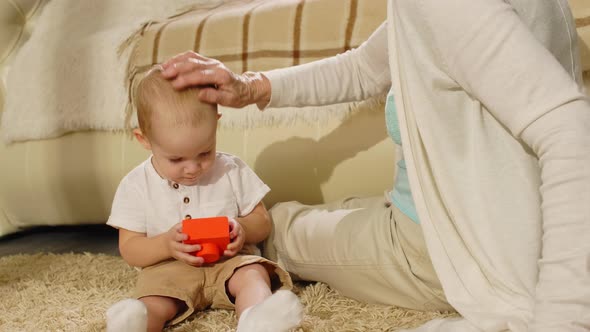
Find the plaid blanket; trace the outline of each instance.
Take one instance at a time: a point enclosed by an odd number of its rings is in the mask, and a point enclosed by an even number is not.
[[[183,51],[192,50],[224,62],[232,71],[241,72],[249,70],[261,71],[300,64],[337,54],[360,45],[385,18],[386,0],[284,0],[280,1],[266,0],[235,0],[211,10],[199,9],[189,9],[163,22],[151,22],[145,25],[130,62],[132,68],[142,68],[162,61]],[[590,3],[586,0],[569,0],[576,22],[580,42],[583,70],[590,77]]]
[[[386,19],[386,0],[241,0],[233,0],[210,10],[189,9],[164,22],[149,22],[141,32],[142,36],[136,46],[130,65],[137,67],[149,66],[162,61],[183,51],[192,50],[224,62],[231,70],[238,72],[253,70],[259,71],[295,65],[331,56],[358,46]]]
[[[234,72],[259,71],[296,65],[331,56],[358,46],[386,19],[387,0],[232,0],[210,10],[188,8],[167,20],[146,23],[134,38],[130,38],[130,44],[136,41],[129,64],[128,84],[131,89],[136,74],[183,51],[192,50],[221,61]],[[309,112],[298,110],[296,116],[285,109],[278,113],[271,110],[261,113],[252,108],[233,113],[230,118],[224,116],[225,126],[255,126],[261,123],[267,125],[296,119],[316,122],[319,117],[329,118],[334,116],[342,118],[350,113],[359,104],[345,104],[328,109],[324,106],[321,112],[317,112],[317,107],[311,108]],[[586,0],[570,0],[580,38],[580,51],[586,84],[590,92],[590,3]],[[132,114],[128,108],[128,117]]]
[[[181,52],[192,50],[209,57],[218,59],[234,72],[260,71],[296,65],[331,56],[359,46],[386,18],[386,0],[232,0],[212,9],[189,8],[166,20],[146,23],[138,33],[129,39],[127,45],[135,44],[129,63],[127,83],[131,93],[137,77],[154,64],[161,62]],[[252,105],[238,111],[230,108],[219,107],[224,116],[220,124],[225,127],[249,128],[253,127],[289,125],[300,122],[317,124],[335,120],[343,120],[350,114],[360,109],[382,109],[382,96],[364,102],[294,109],[288,108],[260,112]],[[130,103],[126,113],[128,126],[136,125]]]

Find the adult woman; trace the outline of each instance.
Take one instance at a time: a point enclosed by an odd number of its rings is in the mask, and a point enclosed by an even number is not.
[[[256,102],[259,107],[323,104],[362,99],[390,89],[386,111],[389,133],[404,148],[390,205],[376,199],[350,200],[318,208],[289,203],[274,207],[276,257],[290,272],[312,280],[321,280],[354,298],[421,308],[444,308],[447,300],[465,319],[429,322],[422,330],[465,331],[479,330],[492,331],[575,331],[590,327],[590,246],[589,242],[590,160],[590,104],[582,91],[574,25],[566,0],[389,0],[388,19],[361,47],[345,54],[306,65],[264,73],[233,74],[220,63],[189,52],[165,63],[165,73],[179,89],[191,84],[216,86],[202,91],[201,100],[237,107]],[[375,242],[366,255],[358,256],[348,247],[356,239]]]

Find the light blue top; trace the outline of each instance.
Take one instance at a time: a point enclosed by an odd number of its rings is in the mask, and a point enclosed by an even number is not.
[[[411,219],[418,224],[420,223],[411,193],[405,161],[403,158],[397,163],[396,181],[393,190],[389,193],[393,204],[401,211]],[[395,143],[401,147],[401,137],[399,127],[399,123],[396,109],[394,96],[391,90],[387,97],[385,108],[385,114],[387,130],[389,135]]]

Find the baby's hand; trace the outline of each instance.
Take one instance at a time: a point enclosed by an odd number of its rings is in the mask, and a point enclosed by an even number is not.
[[[200,257],[197,257],[190,253],[200,250],[201,246],[197,244],[192,245],[181,243],[188,238],[188,235],[182,233],[182,223],[178,223],[171,228],[167,233],[167,246],[169,253],[170,257],[174,258],[185,263],[189,265],[196,266],[200,266],[204,263],[204,259]]]
[[[232,257],[236,255],[243,247],[245,242],[245,236],[244,231],[240,223],[233,218],[229,218],[230,232],[230,237],[231,243],[227,247],[227,248],[224,252],[224,256]]]

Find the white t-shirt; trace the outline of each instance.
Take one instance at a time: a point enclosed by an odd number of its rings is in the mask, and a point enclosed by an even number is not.
[[[203,175],[198,184],[193,186],[184,186],[161,178],[152,165],[151,156],[125,176],[118,187],[107,224],[111,226],[145,234],[149,237],[155,236],[168,231],[172,226],[180,222],[188,216],[195,218],[221,216],[227,216],[232,218],[241,217],[249,214],[271,189],[241,160],[237,157],[223,152],[218,152],[213,166],[207,173]]]

